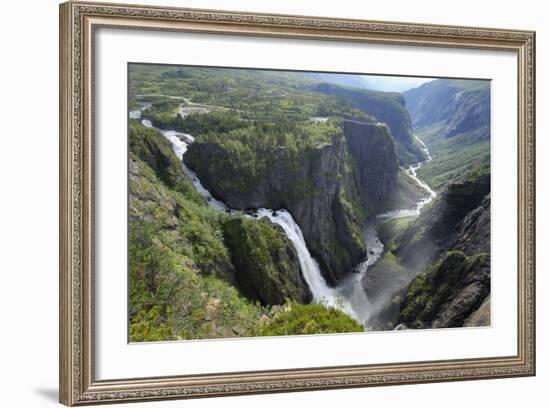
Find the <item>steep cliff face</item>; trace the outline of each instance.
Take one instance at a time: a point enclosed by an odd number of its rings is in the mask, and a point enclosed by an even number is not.
[[[363,207],[367,209],[369,213],[377,213],[382,212],[392,206],[396,197],[399,169],[398,161],[395,152],[394,144],[389,129],[385,124],[377,123],[368,123],[346,120],[344,124],[344,132],[350,153],[356,163],[358,176],[360,194]]]
[[[396,143],[396,153],[399,159],[400,164],[404,165],[416,163],[425,159],[423,152],[415,142],[413,136],[411,119],[405,105],[405,101],[399,93],[395,93],[367,90],[351,89],[331,84],[323,83],[315,86],[313,90],[329,95],[345,97],[354,107],[375,117],[380,121],[387,124]]]
[[[335,134],[327,141],[315,143],[297,151],[292,151],[284,146],[261,145],[253,147],[246,145],[246,149],[251,149],[254,167],[246,167],[235,158],[230,143],[194,142],[184,156],[184,160],[198,175],[203,183],[215,197],[222,199],[229,207],[237,209],[266,208],[278,209],[283,207],[289,211],[300,226],[311,253],[320,264],[323,273],[328,282],[334,284],[365,256],[365,248],[360,229],[362,213],[354,168],[343,134]]]
[[[399,322],[410,328],[462,327],[466,319],[478,310],[490,293],[490,255],[485,253],[467,257],[463,252],[453,251],[447,253],[441,262],[431,270],[416,277],[410,285],[400,311]]]

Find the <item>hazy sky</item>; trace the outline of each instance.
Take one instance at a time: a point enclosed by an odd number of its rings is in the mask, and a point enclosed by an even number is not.
[[[367,81],[371,88],[382,91],[403,92],[409,89],[417,87],[426,82],[434,80],[434,78],[403,77],[382,76],[366,75],[361,76]]]
[[[356,74],[311,72],[312,73],[305,73],[306,76],[315,78],[315,79],[340,85],[350,87],[371,89],[380,91],[391,92],[403,92],[409,89],[417,87],[426,82],[434,80],[436,78],[427,78],[396,76],[366,75]]]

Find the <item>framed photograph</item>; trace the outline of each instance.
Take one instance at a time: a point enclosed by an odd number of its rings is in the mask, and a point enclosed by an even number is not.
[[[528,31],[141,6],[70,2],[60,5],[60,401],[66,405],[185,398],[535,375],[535,32]]]

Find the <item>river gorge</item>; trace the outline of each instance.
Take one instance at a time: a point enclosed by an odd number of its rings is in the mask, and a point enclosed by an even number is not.
[[[301,229],[292,216],[286,209],[273,209],[261,208],[244,211],[232,209],[223,202],[215,198],[203,184],[195,172],[188,167],[183,161],[183,155],[187,152],[188,148],[195,140],[195,136],[172,129],[163,129],[155,127],[149,119],[142,119],[142,112],[152,105],[147,102],[142,102],[141,109],[130,111],[129,115],[130,119],[139,119],[145,127],[158,130],[171,144],[177,157],[181,161],[183,170],[189,177],[198,193],[216,210],[231,213],[240,213],[245,216],[257,219],[267,218],[274,224],[280,226],[293,245],[298,255],[302,275],[308,286],[313,296],[313,302],[322,303],[328,306],[338,308],[368,329],[370,320],[374,311],[372,303],[369,301],[364,283],[370,267],[376,264],[385,249],[378,236],[377,230],[380,223],[392,219],[407,217],[418,216],[422,208],[431,202],[436,197],[436,193],[422,180],[417,176],[417,171],[423,166],[424,162],[419,162],[408,167],[405,171],[418,185],[425,193],[412,208],[397,209],[369,216],[363,227],[363,235],[368,253],[366,259],[358,264],[334,287],[329,286],[322,274],[318,263],[310,253]],[[427,161],[432,160],[426,145],[415,135],[416,139],[426,154]]]
[[[129,173],[128,208],[129,324],[131,341],[143,341],[342,333],[447,327],[482,326],[490,324],[491,290],[490,245],[490,82],[478,80],[423,79],[420,86],[403,91],[369,89],[367,76],[267,70],[137,64],[130,64],[128,102]],[[402,79],[394,76],[387,80],[398,85]]]

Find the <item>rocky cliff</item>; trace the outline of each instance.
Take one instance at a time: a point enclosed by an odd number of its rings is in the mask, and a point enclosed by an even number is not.
[[[203,183],[215,197],[220,198],[231,208],[243,210],[257,208],[288,209],[301,228],[310,251],[319,263],[327,281],[334,284],[354,266],[365,257],[365,246],[361,236],[362,211],[353,160],[349,154],[345,137],[340,133],[331,136],[330,140],[310,145],[296,152],[282,145],[274,146],[261,145],[253,147],[248,143],[245,149],[251,149],[255,167],[245,167],[233,155],[230,142],[194,142],[184,156],[185,163],[195,171]]]
[[[393,140],[388,127],[381,123],[369,123],[348,120],[344,122],[344,132],[350,153],[356,163],[360,194],[363,207],[367,209],[369,213],[380,213],[392,206],[396,198],[399,168]]]
[[[415,142],[413,135],[411,119],[405,105],[405,101],[399,93],[384,92],[369,90],[363,90],[343,87],[326,83],[322,83],[314,86],[315,91],[329,95],[345,97],[350,104],[360,110],[368,114],[373,116],[378,120],[387,124],[390,130],[395,142],[396,153],[399,159],[400,164],[404,165],[416,163],[425,159],[423,152]]]
[[[249,298],[260,301],[263,305],[280,305],[289,300],[301,303],[309,303],[313,297],[301,273],[298,256],[292,244],[281,229],[266,219],[258,220],[241,217],[235,217],[223,222],[224,240],[230,251],[232,261],[237,271],[236,278],[239,286]]]

